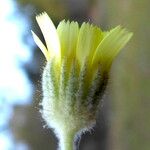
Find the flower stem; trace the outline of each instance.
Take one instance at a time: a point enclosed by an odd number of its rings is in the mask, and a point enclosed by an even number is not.
[[[62,134],[61,138],[60,136],[60,140],[59,143],[60,141],[59,146],[60,149],[58,150],[75,150],[75,146],[74,142],[75,134],[76,133],[72,132],[67,133],[66,131],[66,134]]]

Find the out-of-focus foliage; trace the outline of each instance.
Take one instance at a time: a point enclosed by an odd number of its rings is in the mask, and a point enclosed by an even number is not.
[[[71,19],[71,18],[79,20],[82,19],[82,20],[86,18],[87,20],[87,13],[89,13],[89,10],[96,0],[27,0],[29,1],[23,0],[17,0],[17,1],[20,6],[24,6],[21,8],[29,7],[29,6],[33,7],[33,12],[31,12],[35,15],[44,11],[46,11],[53,19],[58,20],[69,18]]]
[[[56,25],[60,19],[74,19],[80,21],[87,21],[91,19],[102,27],[109,29],[119,24],[120,24],[127,28],[135,34],[128,45],[115,62],[112,69],[108,95],[109,101],[105,98],[104,103],[105,107],[101,108],[101,117],[96,128],[95,129],[97,130],[90,135],[86,135],[83,140],[82,139],[80,149],[93,150],[97,150],[101,149],[106,150],[149,150],[150,146],[149,140],[150,138],[150,116],[149,118],[150,110],[149,94],[150,86],[150,46],[149,42],[150,38],[150,33],[149,26],[150,28],[149,10],[150,0],[105,0],[96,0],[92,1],[88,0],[28,0],[30,1],[22,0],[16,0],[20,6],[20,11],[25,10],[24,13],[31,13],[33,27],[32,29],[39,30],[34,24],[35,20],[34,16],[40,12],[45,11],[50,15],[55,22]],[[12,128],[18,140],[21,140],[29,145],[32,150],[41,150],[56,149],[56,139],[54,143],[53,135],[47,130],[42,128],[43,123],[38,112],[38,104],[41,98],[41,94],[35,93],[33,99],[33,104],[30,106],[26,106],[23,108],[17,108],[12,123]],[[41,91],[38,81],[40,80],[41,68],[43,67],[40,62],[42,58],[39,51],[34,51],[34,56],[32,64],[27,66],[29,76],[35,86],[36,91]],[[35,75],[33,71],[36,65],[38,71]],[[24,8],[31,7],[30,12]],[[109,123],[107,120],[109,114]],[[108,126],[110,127],[108,131]]]
[[[66,7],[68,6],[66,5],[64,0],[27,0],[29,1],[23,0],[19,0],[18,3],[23,6],[27,6],[30,5],[34,7],[36,11],[37,14],[37,12],[41,12],[45,11],[49,13],[53,16],[57,18],[61,18],[66,15],[67,15],[68,12]]]
[[[150,96],[149,92],[150,88],[150,42],[149,44],[150,36],[150,21],[149,10],[150,0],[144,0],[141,1],[137,0],[128,0],[124,1],[116,0],[109,0],[107,3],[112,5],[107,5],[108,14],[108,18],[111,25],[121,24],[127,27],[134,32],[134,36],[129,45],[121,54],[118,61],[120,64],[115,65],[113,69],[112,85],[111,87],[113,91],[111,95],[113,99],[111,108],[113,109],[111,117],[112,117],[112,127],[110,132],[111,138],[110,150],[150,150],[150,141],[149,143],[150,136]]]

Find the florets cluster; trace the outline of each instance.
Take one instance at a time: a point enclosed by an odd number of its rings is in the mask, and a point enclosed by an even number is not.
[[[96,26],[92,25],[88,23],[83,23],[79,28],[79,24],[77,22],[73,22],[62,20],[56,29],[51,20],[46,13],[44,13],[36,17],[38,23],[43,33],[44,39],[45,37],[46,46],[42,43],[38,37],[32,32],[35,41],[45,56],[47,61],[47,64],[44,70],[42,82],[43,89],[42,112],[43,117],[48,125],[50,127],[54,128],[57,134],[63,135],[70,132],[75,133],[83,129],[88,129],[92,127],[96,120],[96,115],[98,108],[100,102],[102,98],[106,88],[109,75],[109,71],[112,63],[114,59],[129,40],[133,34],[119,26],[107,32],[103,32],[101,29]]]

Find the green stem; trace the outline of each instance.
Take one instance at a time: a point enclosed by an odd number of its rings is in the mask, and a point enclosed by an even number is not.
[[[75,134],[74,132],[66,132],[66,134],[61,135],[60,139],[59,143],[60,142],[59,144],[60,150],[75,150],[75,146],[74,142]]]

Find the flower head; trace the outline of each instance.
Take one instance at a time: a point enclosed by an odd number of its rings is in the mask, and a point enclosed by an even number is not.
[[[107,32],[103,32],[100,28],[94,25],[88,23],[84,23],[79,27],[79,23],[72,21],[73,22],[62,20],[56,29],[53,23],[46,13],[44,13],[36,17],[36,19],[40,27],[44,37],[47,46],[44,45],[34,32],[32,32],[34,40],[43,53],[47,61],[47,64],[44,70],[43,77],[43,98],[42,105],[43,107],[42,114],[44,118],[48,125],[55,129],[56,132],[61,136],[66,133],[73,133],[77,132],[82,129],[87,129],[91,127],[95,122],[96,114],[99,103],[104,93],[107,84],[109,71],[112,63],[114,59],[129,40],[133,34],[120,26],[118,26],[111,30]]]

